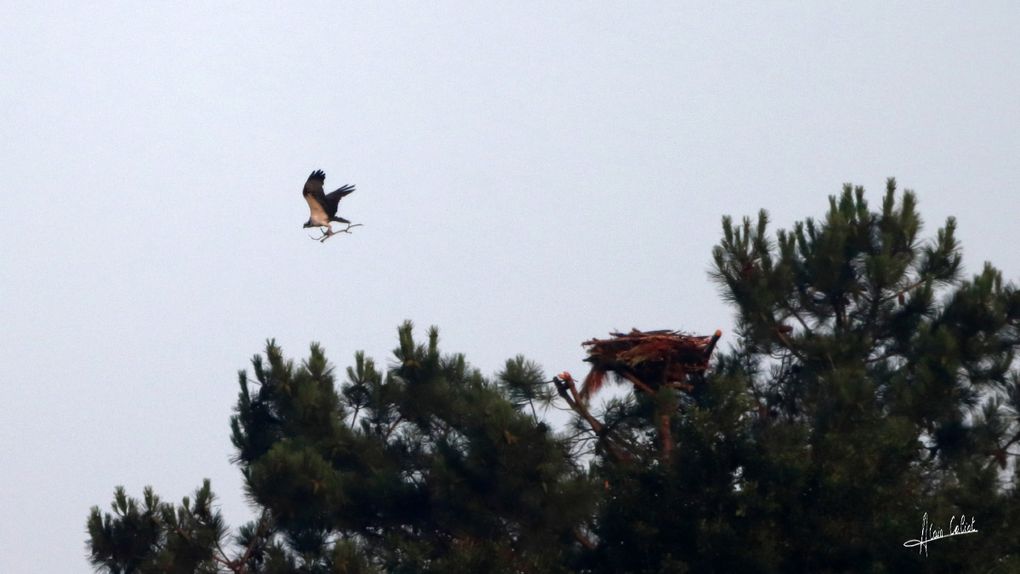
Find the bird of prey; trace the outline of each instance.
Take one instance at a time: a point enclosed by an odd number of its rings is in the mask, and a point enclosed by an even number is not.
[[[342,232],[349,232],[350,228],[361,224],[353,224],[348,220],[336,215],[340,200],[354,191],[356,187],[352,184],[343,186],[328,194],[324,193],[324,187],[325,173],[321,170],[316,170],[311,173],[304,186],[302,193],[309,206],[310,212],[309,220],[302,226],[306,228],[316,227],[325,228],[321,237],[313,238],[323,242],[334,234]],[[347,223],[347,228],[335,232],[331,226],[331,222]]]

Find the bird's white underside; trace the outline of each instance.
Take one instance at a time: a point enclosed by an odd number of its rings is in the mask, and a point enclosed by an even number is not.
[[[305,198],[310,208],[310,223],[316,226],[329,226],[330,222],[326,213],[320,204],[314,200],[312,196],[306,194]]]

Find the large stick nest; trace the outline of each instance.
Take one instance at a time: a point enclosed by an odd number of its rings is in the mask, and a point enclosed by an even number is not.
[[[688,375],[702,373],[707,369],[710,357],[721,331],[711,336],[695,336],[676,331],[664,330],[643,332],[633,328],[630,333],[611,333],[610,339],[592,339],[581,344],[587,348],[588,356],[585,360],[593,365],[583,383],[580,395],[587,397],[599,390],[610,373],[633,383],[639,390],[650,393],[664,385],[687,390],[693,388],[687,383]]]

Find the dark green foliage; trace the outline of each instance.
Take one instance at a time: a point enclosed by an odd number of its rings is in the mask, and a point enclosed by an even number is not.
[[[96,510],[89,524],[95,565],[110,572],[217,571],[282,573],[287,572],[566,572],[580,553],[576,528],[593,511],[594,495],[586,473],[571,456],[570,444],[539,419],[534,404],[550,401],[550,387],[539,367],[519,357],[510,361],[494,382],[485,378],[459,355],[441,355],[437,330],[431,329],[424,344],[415,343],[410,322],[398,329],[400,345],[394,352],[395,361],[385,374],[359,352],[340,389],[322,349],[313,344],[309,358],[300,364],[287,360],[273,340],[267,343],[265,354],[252,359],[253,380],[242,371],[236,414],[231,420],[232,438],[251,502],[264,513],[263,521],[240,528],[234,547],[241,549],[228,557],[221,550],[224,534],[217,514],[213,530],[193,538],[192,546],[180,546],[176,522],[148,518],[149,490],[143,511],[118,489],[118,515],[102,521]]]
[[[952,217],[928,243],[917,238],[921,228],[914,195],[908,190],[897,203],[894,180],[889,181],[881,212],[870,211],[861,188],[845,187],[841,196],[832,198],[824,223],[798,222],[792,232],[777,232],[774,243],[766,235],[767,215],[737,228],[724,219],[724,242],[714,250],[715,278],[738,309],[741,343],[730,355],[720,357],[718,378],[742,379],[754,402],[745,436],[753,446],[740,464],[739,497],[749,505],[745,511],[773,528],[766,538],[757,524],[747,535],[784,549],[765,565],[778,571],[847,572],[921,570],[934,564],[954,571],[981,570],[973,549],[979,546],[999,557],[1017,553],[1018,527],[992,519],[1003,507],[1018,508],[1015,493],[1001,488],[1002,453],[1017,436],[1016,403],[1007,404],[1018,320],[1017,294],[990,265],[968,282],[958,278],[961,260]],[[988,528],[980,534],[933,543],[929,550],[944,548],[935,561],[907,552],[895,542],[917,537],[924,511],[944,525],[952,515],[977,516]],[[958,485],[969,482],[973,504],[964,504]]]
[[[240,393],[230,429],[248,496],[261,517],[228,538],[207,484],[179,506],[161,503],[149,489],[139,503],[117,488],[112,515],[93,510],[88,522],[92,563],[103,572],[394,573],[717,572],[1020,572],[1020,501],[1018,491],[1020,376],[1014,357],[1020,341],[1020,291],[989,264],[964,281],[953,218],[926,241],[913,193],[898,195],[891,179],[879,210],[870,209],[862,189],[847,185],[822,220],[808,219],[770,236],[767,213],[737,225],[726,217],[711,275],[736,310],[737,329],[727,352],[717,352],[709,373],[693,373],[681,388],[655,383],[597,406],[589,405],[566,372],[549,381],[541,368],[518,355],[490,380],[459,356],[440,354],[436,329],[417,343],[410,322],[400,327],[392,362],[384,372],[359,352],[340,386],[319,345],[300,364],[287,359],[272,340],[239,378]],[[974,517],[978,533],[930,542],[927,555],[902,544],[920,535],[924,513],[935,527],[947,530],[950,517]],[[558,432],[542,415],[548,405],[573,408],[574,418]]]
[[[139,501],[128,497],[123,488],[116,488],[113,505],[113,514],[100,512],[98,507],[92,508],[88,521],[92,564],[106,572],[124,574],[151,572],[184,573],[210,573],[218,571],[213,557],[214,549],[225,536],[225,529],[220,514],[212,508],[213,497],[209,482],[205,481],[202,487],[196,491],[193,501],[186,497],[179,506],[161,502],[149,487],[145,489],[143,500]]]
[[[313,346],[311,357],[300,368],[284,361],[274,344],[267,345],[268,369],[258,358],[253,362],[260,392],[252,396],[244,379],[233,435],[252,501],[272,511],[277,527],[300,563],[316,562],[331,551],[331,541],[340,535],[386,571],[552,571],[566,563],[571,547],[562,544],[585,511],[585,481],[567,456],[564,444],[520,408],[519,390],[487,381],[459,355],[442,356],[438,349],[438,331],[430,329],[427,344],[415,344],[409,322],[399,329],[400,346],[394,351],[396,362],[384,377],[359,353],[340,394],[320,348]],[[543,376],[534,366],[517,360],[502,377],[532,385]]]
[[[880,212],[870,211],[862,189],[846,186],[822,221],[807,220],[770,237],[766,212],[737,226],[728,217],[723,219],[723,241],[715,248],[713,276],[737,311],[737,340],[730,352],[717,355],[712,374],[681,399],[666,432],[656,425],[666,403],[639,395],[608,410],[605,421],[637,448],[634,460],[599,459],[596,472],[606,478],[606,493],[594,528],[600,544],[588,562],[592,570],[611,572],[964,572],[1015,571],[1020,563],[1020,531],[1015,458],[1020,440],[1018,374],[1014,364],[1020,321],[1019,292],[989,265],[968,282],[960,278],[961,257],[951,217],[931,241],[920,240],[921,223],[911,191],[897,201],[894,181],[890,179]],[[947,532],[950,517],[975,517],[979,533],[929,543],[929,557],[901,544],[919,537],[923,514]],[[655,442],[669,435],[675,444],[669,459],[657,453]]]

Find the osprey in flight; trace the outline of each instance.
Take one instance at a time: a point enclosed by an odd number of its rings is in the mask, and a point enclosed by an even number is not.
[[[341,232],[347,232],[352,227],[361,224],[353,224],[348,220],[336,215],[340,200],[354,191],[356,187],[352,184],[343,186],[328,194],[324,193],[324,186],[325,175],[322,170],[316,170],[311,173],[304,186],[302,194],[307,202],[310,210],[309,220],[304,224],[304,228],[316,227],[325,228],[321,237],[313,238],[323,242],[334,234]],[[331,226],[331,222],[347,223],[347,228],[335,232]]]

